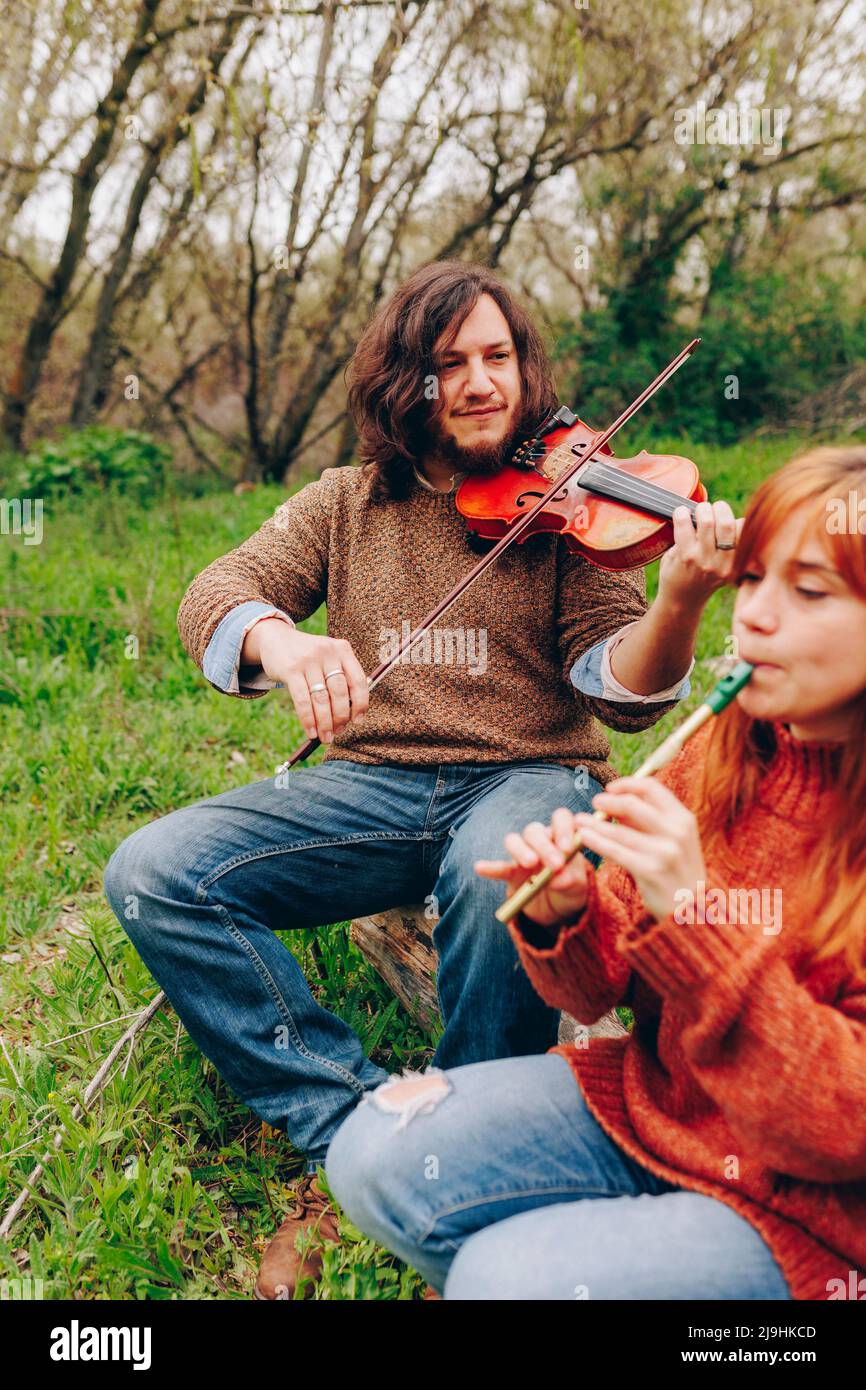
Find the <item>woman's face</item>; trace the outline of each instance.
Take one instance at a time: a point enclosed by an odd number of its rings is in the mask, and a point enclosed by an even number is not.
[[[802,541],[804,513],[795,511],[783,531],[751,564],[738,585],[733,624],[739,657],[756,666],[750,681],[737,698],[742,708],[750,717],[787,723],[796,738],[829,741],[847,739],[856,709],[866,690],[866,601],[848,587],[814,526]]]

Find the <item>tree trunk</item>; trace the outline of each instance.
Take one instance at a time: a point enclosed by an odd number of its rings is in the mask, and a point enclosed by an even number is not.
[[[343,363],[344,356],[332,350],[318,352],[314,350],[309,356],[303,380],[281,418],[274,437],[266,470],[266,480],[275,482],[288,481],[291,473],[292,457],[301,442],[315,410]]]
[[[101,286],[88,347],[83,358],[82,368],[70,418],[72,427],[80,428],[91,421],[101,408],[107,395],[110,375],[119,354],[119,341],[112,327],[120,288],[130,263],[144,205],[160,168],[175,148],[186,140],[191,120],[204,106],[208,93],[208,79],[203,75],[189,96],[184,109],[185,124],[172,117],[146,147],[147,153],[130,195],[124,223],[112,261]],[[239,16],[228,20],[207,56],[213,76],[217,77],[243,19]]]
[[[354,459],[357,442],[357,435],[351,414],[347,413],[340,431],[333,467],[338,467],[350,465]]]

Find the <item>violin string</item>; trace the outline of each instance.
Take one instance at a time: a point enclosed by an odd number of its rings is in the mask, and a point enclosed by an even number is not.
[[[619,470],[595,462],[591,465],[594,475],[596,470],[606,476],[598,479],[597,489],[590,481],[582,483],[578,475],[578,485],[590,491],[597,491],[603,496],[632,503],[637,507],[671,519],[675,506],[684,505],[693,510],[695,505],[691,499],[649,483],[634,479]],[[608,482],[608,489],[604,488],[605,477]]]
[[[586,460],[586,474],[592,473],[598,480],[598,489],[594,489],[591,482],[581,483],[579,474],[577,481],[589,491],[598,490],[599,495],[634,504],[637,508],[671,520],[676,506],[685,505],[694,513],[695,504],[693,500],[652,483],[638,479],[618,468],[604,463],[598,458]],[[609,488],[603,488],[606,480]]]
[[[619,480],[613,480],[606,486],[600,479],[596,487],[589,481],[582,485],[589,491],[594,491],[603,497],[632,504],[639,509],[643,509],[671,519],[676,505],[688,505],[689,499],[678,497],[676,504],[640,490],[621,485]]]
[[[587,491],[594,491],[607,498],[633,504],[639,508],[643,508],[666,518],[672,518],[674,510],[680,505],[689,506],[690,499],[679,497],[674,502],[647,492],[620,486],[618,480],[606,486],[601,480],[595,485],[589,481],[584,485]]]
[[[596,488],[587,483],[586,491],[594,492],[603,498],[624,503],[658,518],[672,520],[675,506],[668,502],[661,503],[657,500],[640,493],[633,493],[626,489],[616,492],[600,485]],[[688,505],[688,500],[681,499],[676,505]]]
[[[632,490],[632,495],[643,493],[649,498],[655,497],[660,501],[670,502],[675,505],[686,503],[691,500],[647,480],[636,478],[623,470],[594,460],[587,471],[593,474],[600,474],[613,485],[621,485]]]
[[[617,497],[621,500],[627,500],[638,503],[642,500],[664,505],[658,508],[664,516],[671,517],[673,509],[679,505],[687,505],[693,510],[695,504],[692,500],[644,480],[634,478],[617,467],[606,464],[599,458],[591,458],[587,461],[590,470],[607,478],[611,486],[618,489]]]
[[[663,515],[671,517],[674,507],[684,505],[693,510],[695,504],[691,499],[644,481],[634,479],[619,470],[594,461],[586,472],[599,473],[603,476],[599,480],[600,485],[607,481],[619,500],[627,500],[639,504],[643,500],[650,508],[654,504]],[[592,490],[592,484],[589,480],[585,485],[578,480],[578,484]]]

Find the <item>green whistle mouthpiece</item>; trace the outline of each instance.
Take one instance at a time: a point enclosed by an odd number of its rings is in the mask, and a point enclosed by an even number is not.
[[[728,705],[748,682],[754,670],[753,665],[741,659],[733,668],[716,686],[706,699],[706,703],[710,706],[714,714],[717,714]]]

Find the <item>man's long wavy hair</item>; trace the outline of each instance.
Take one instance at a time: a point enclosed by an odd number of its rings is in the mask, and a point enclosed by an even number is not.
[[[792,931],[805,957],[815,962],[840,957],[856,972],[866,957],[866,688],[860,697],[854,726],[838,760],[824,757],[822,772],[836,783],[835,807],[825,823],[815,826],[799,889]],[[762,483],[750,501],[736,552],[733,581],[736,585],[780,532],[791,525],[792,514],[802,506],[805,523],[800,539],[818,536],[850,590],[866,602],[866,538],[853,529],[835,534],[828,526],[829,504],[841,500],[847,506],[851,492],[866,506],[866,447],[816,448],[792,460]],[[725,864],[727,839],[733,823],[756,798],[761,778],[776,748],[771,722],[751,718],[736,703],[714,722],[708,742],[702,788],[695,811],[706,856]],[[839,651],[838,661],[845,662],[845,651]],[[852,634],[852,641],[863,641],[862,635]]]
[[[405,498],[412,484],[412,472],[430,446],[428,425],[444,404],[429,387],[438,376],[433,359],[433,344],[448,330],[442,346],[449,345],[483,293],[495,300],[508,323],[518,356],[522,390],[515,426],[521,438],[532,433],[558,402],[542,338],[525,310],[491,270],[478,264],[446,259],[419,268],[380,306],[361,336],[347,370],[348,400],[358,435],[360,465],[377,470],[370,493],[376,501]]]

